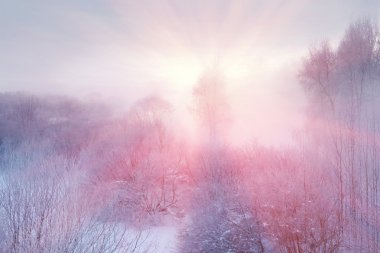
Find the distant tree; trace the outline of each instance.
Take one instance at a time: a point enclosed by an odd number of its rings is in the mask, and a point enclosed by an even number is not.
[[[303,67],[300,73],[300,79],[304,86],[307,91],[307,94],[310,94],[312,99],[321,99],[321,97],[326,99],[325,103],[326,101],[327,110],[334,110],[335,97],[337,92],[337,83],[335,83],[334,73],[336,72],[336,55],[331,48],[329,44],[325,41],[318,47],[310,49],[308,58],[304,59]]]
[[[169,118],[173,110],[170,103],[159,97],[155,96],[151,96],[137,102],[131,109],[129,115],[129,124],[132,124],[131,127],[137,126],[136,127],[144,129],[146,135],[148,132],[156,137],[155,139],[160,147],[163,148],[168,134],[167,131]]]
[[[229,124],[230,117],[228,100],[225,88],[225,82],[222,75],[216,71],[205,72],[193,90],[194,106],[194,110],[196,115],[199,119],[203,128],[206,132],[206,136],[212,141],[218,140],[222,139]]]

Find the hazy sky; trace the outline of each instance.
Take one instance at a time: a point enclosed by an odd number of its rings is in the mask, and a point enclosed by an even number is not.
[[[57,93],[96,98],[108,99],[114,102],[127,104],[143,96],[152,94],[161,95],[185,108],[191,97],[191,88],[205,70],[216,65],[226,76],[230,94],[240,122],[249,121],[239,132],[251,131],[254,127],[257,137],[272,143],[285,134],[279,127],[280,123],[285,130],[300,124],[303,102],[295,77],[301,58],[307,54],[308,47],[326,38],[336,42],[342,35],[348,23],[367,16],[375,22],[380,12],[380,0],[264,0],[260,1],[218,0],[183,0],[179,1],[159,0],[146,1],[142,0],[91,0],[86,1],[70,0],[60,1],[0,0],[0,91],[24,90],[39,93]]]

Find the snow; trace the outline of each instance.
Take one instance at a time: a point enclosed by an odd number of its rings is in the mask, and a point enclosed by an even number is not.
[[[126,243],[131,244],[128,248],[134,253],[172,253],[176,252],[177,240],[177,233],[179,230],[175,225],[159,226],[150,227],[142,230],[141,229],[131,228],[124,230],[125,224],[120,223],[116,225],[108,224],[112,227],[121,235],[125,232],[128,235],[124,238]],[[118,253],[125,253],[125,248],[121,248],[115,251]],[[105,224],[100,223],[98,224],[101,228]],[[139,239],[136,241],[137,237]]]
[[[177,244],[177,240],[178,228],[172,225],[173,226],[162,226],[154,227],[149,230],[150,231],[150,235],[148,239],[151,243],[152,244],[154,249],[153,252],[160,253],[166,253],[175,252]]]

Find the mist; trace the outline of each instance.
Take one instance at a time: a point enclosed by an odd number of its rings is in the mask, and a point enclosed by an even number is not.
[[[114,104],[116,108],[127,107],[144,96],[157,95],[171,101],[179,108],[183,108],[181,114],[187,113],[182,101],[190,101],[192,88],[204,72],[217,65],[227,77],[232,99],[241,102],[233,107],[254,108],[252,113],[237,112],[250,129],[257,129],[253,137],[269,145],[286,144],[290,142],[293,128],[301,125],[304,101],[296,79],[297,65],[310,46],[324,39],[335,41],[341,36],[347,24],[361,17],[369,17],[375,21],[380,7],[377,1],[346,1],[342,8],[340,1],[321,1],[317,3],[305,1],[291,1],[287,3],[280,1],[206,1],[194,1],[187,3],[180,1],[96,1],[91,3],[79,3],[70,0],[64,3],[14,1],[2,3],[1,11],[1,32],[0,91],[27,91],[39,94],[62,94],[83,98],[100,100]],[[277,123],[278,115],[288,115],[281,120],[283,127],[274,129],[269,126]],[[279,113],[266,113],[265,119],[261,116],[265,108]],[[247,98],[243,94],[252,94],[256,99]]]
[[[81,2],[71,0],[62,2],[17,0],[1,2],[0,14],[0,251],[8,253],[103,252],[181,252],[323,253],[380,252],[379,200],[380,162],[379,156],[380,50],[379,20],[380,2],[373,0],[326,1],[283,0],[263,1],[200,1],[124,1],[120,0]]]

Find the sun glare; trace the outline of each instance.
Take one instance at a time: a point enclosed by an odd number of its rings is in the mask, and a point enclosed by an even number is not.
[[[156,74],[164,80],[181,89],[185,88],[187,89],[193,87],[198,81],[202,74],[211,69],[217,70],[219,72],[228,80],[239,80],[252,74],[252,64],[248,63],[248,61],[237,60],[232,57],[224,57],[223,60],[215,60],[215,57],[204,57],[200,59],[196,57],[186,56],[176,56],[178,57],[164,58],[160,59],[156,69]]]
[[[197,81],[202,73],[203,69],[202,65],[195,59],[191,57],[174,57],[170,58],[165,58],[161,59],[160,63],[156,69],[157,75],[161,77],[164,80],[168,82],[172,85],[177,86],[181,88],[188,88],[193,86]]]

